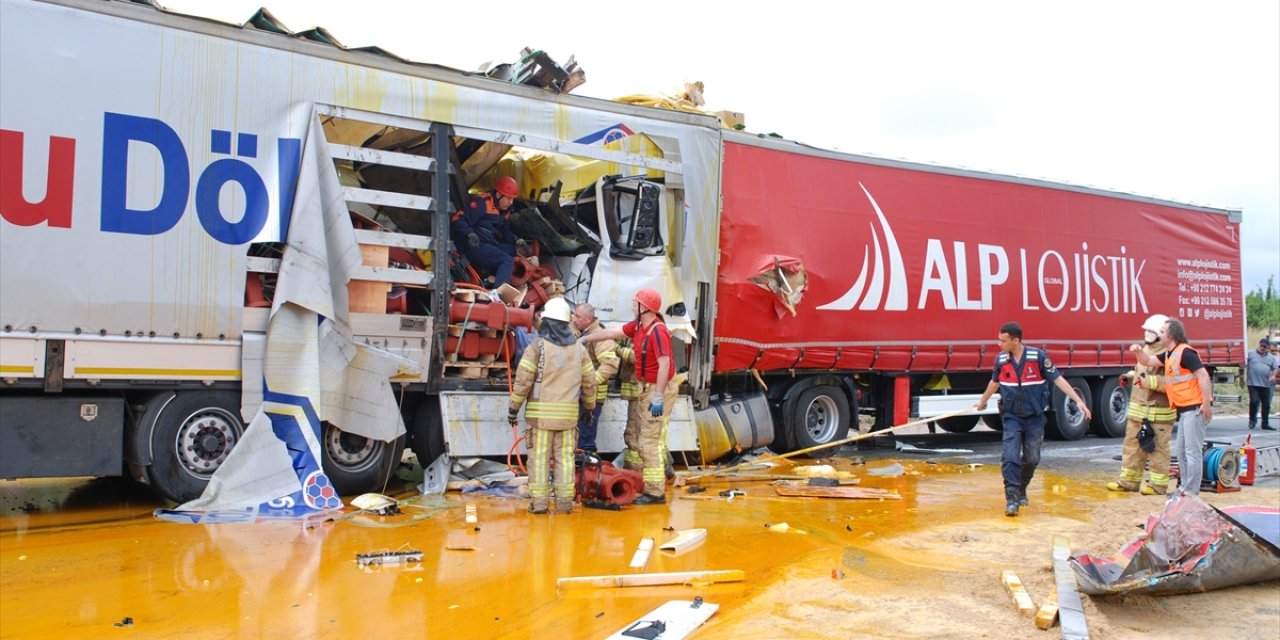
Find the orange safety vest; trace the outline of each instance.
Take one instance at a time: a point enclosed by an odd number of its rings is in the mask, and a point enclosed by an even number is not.
[[[1183,352],[1189,347],[1185,344],[1180,344],[1167,356],[1164,365],[1164,374],[1165,390],[1171,406],[1175,408],[1185,408],[1199,406],[1204,402],[1199,383],[1194,373],[1182,367],[1181,360]]]

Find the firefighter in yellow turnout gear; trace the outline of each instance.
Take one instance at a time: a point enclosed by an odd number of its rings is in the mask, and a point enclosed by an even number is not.
[[[519,364],[510,399],[509,420],[516,423],[520,409],[524,404],[527,427],[526,446],[529,452],[529,472],[530,513],[547,513],[553,496],[556,512],[572,512],[574,500],[574,454],[580,410],[593,411],[596,404],[596,373],[586,348],[578,343],[570,324],[571,310],[564,298],[554,298],[545,305],[538,338],[527,347]],[[551,476],[551,463],[555,464],[554,485]]]
[[[1172,433],[1176,414],[1166,395],[1161,371],[1139,364],[1123,376],[1131,385],[1126,432],[1123,444],[1121,469],[1118,480],[1107,484],[1108,490],[1115,491],[1140,492],[1145,495],[1164,495],[1170,482],[1170,454]],[[1166,350],[1158,335],[1158,331],[1168,318],[1164,315],[1156,314],[1147,319],[1142,326],[1145,332],[1145,343],[1142,349],[1150,356],[1157,357]],[[1147,484],[1142,484],[1144,467],[1147,472]]]
[[[587,345],[588,352],[595,368],[597,385],[595,410],[582,413],[578,426],[578,448],[588,452],[595,452],[597,448],[596,440],[598,423],[603,406],[607,397],[609,380],[618,372],[619,364],[616,341],[605,340]],[[583,336],[589,335],[603,329],[595,315],[594,306],[582,302],[573,311],[572,321],[575,329]]]

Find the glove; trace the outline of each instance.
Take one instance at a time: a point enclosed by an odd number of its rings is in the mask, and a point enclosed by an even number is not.
[[[650,412],[652,417],[660,417],[663,413],[663,400],[659,397],[650,400]]]
[[[519,414],[519,409],[509,409],[508,414],[508,422],[514,424],[518,422]]]
[[[476,233],[472,232],[467,235],[467,238],[469,246],[474,248],[480,246],[480,238]]]
[[[1155,448],[1155,433],[1148,420],[1144,420],[1142,426],[1139,431],[1137,436],[1139,445],[1142,451],[1149,453],[1153,452]]]

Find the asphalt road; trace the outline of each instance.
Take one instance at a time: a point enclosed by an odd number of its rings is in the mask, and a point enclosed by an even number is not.
[[[909,429],[897,437],[896,441],[922,449],[965,449],[972,453],[936,453],[895,451],[892,439],[879,437],[861,447],[847,446],[839,454],[873,458],[895,456],[910,456],[949,462],[991,464],[1000,464],[1001,434],[981,424],[971,432],[960,434],[939,432],[931,434],[924,426]],[[1077,441],[1065,441],[1046,439],[1042,448],[1042,467],[1055,469],[1065,472],[1118,471],[1122,438],[1101,438],[1091,434]],[[1253,447],[1280,447],[1280,431],[1248,430],[1246,416],[1223,416],[1214,418],[1208,427],[1206,440],[1221,446],[1242,447],[1246,437],[1251,434]],[[1256,479],[1259,486],[1280,485],[1280,474]]]

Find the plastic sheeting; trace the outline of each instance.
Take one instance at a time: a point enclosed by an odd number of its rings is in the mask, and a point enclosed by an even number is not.
[[[1114,558],[1100,557],[1081,552],[1069,559],[1081,590],[1090,595],[1127,594],[1167,595],[1205,591],[1280,578],[1280,508],[1258,506],[1239,506],[1218,510],[1195,496],[1179,492],[1168,501],[1162,514],[1150,518],[1146,526],[1146,534],[1126,544]]]

